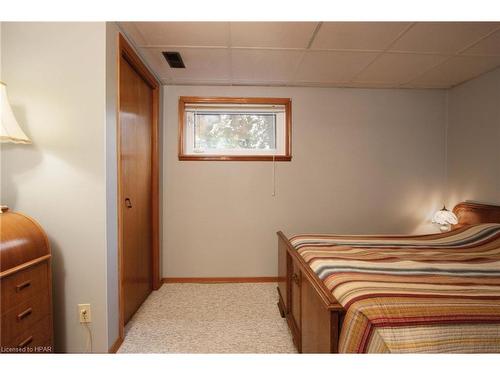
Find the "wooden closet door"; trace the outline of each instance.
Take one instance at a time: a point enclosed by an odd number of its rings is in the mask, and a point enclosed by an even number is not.
[[[120,138],[121,188],[120,194],[122,218],[122,258],[121,262],[122,270],[121,276],[124,317],[124,324],[126,324],[151,292],[152,288],[152,199],[151,191],[152,181],[152,167],[151,163],[152,143],[153,90],[122,56],[120,62]]]

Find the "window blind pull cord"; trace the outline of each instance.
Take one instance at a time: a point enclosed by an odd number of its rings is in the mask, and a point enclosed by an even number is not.
[[[272,164],[272,171],[273,169],[272,178],[272,196],[275,197],[276,193],[276,170],[275,159],[275,155],[273,155]]]

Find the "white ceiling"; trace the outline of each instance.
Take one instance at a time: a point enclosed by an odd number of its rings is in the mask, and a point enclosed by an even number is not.
[[[500,22],[279,22],[123,22],[118,24],[164,84],[193,85],[258,85],[348,87],[450,88],[500,66]],[[185,63],[186,69],[171,69],[162,55],[162,51],[179,51]]]

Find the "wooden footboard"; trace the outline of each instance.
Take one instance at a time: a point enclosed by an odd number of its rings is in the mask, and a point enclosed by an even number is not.
[[[282,232],[278,232],[278,288],[279,298],[278,305],[281,315],[286,319],[292,335],[294,343],[300,353],[337,353],[341,323],[343,319],[344,309],[334,298],[323,283],[296,251]]]

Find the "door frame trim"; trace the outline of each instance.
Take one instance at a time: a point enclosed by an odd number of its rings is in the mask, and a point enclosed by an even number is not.
[[[152,286],[153,290],[159,289],[162,283],[160,276],[160,264],[159,207],[159,90],[160,84],[156,78],[141,60],[133,48],[121,33],[118,33],[117,74],[117,174],[118,193],[117,196],[118,200],[117,204],[118,226],[118,288],[119,310],[119,337],[124,340],[124,300],[122,280],[123,275],[122,271],[123,267],[123,222],[122,217],[123,211],[122,207],[121,158],[121,138],[120,115],[120,61],[122,56],[151,88],[153,96],[151,143],[152,148],[151,163],[151,175],[152,233]]]

